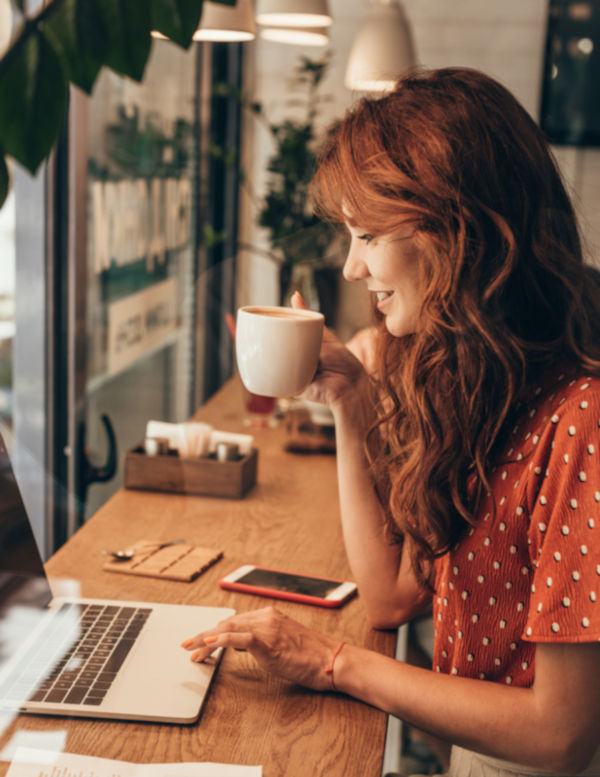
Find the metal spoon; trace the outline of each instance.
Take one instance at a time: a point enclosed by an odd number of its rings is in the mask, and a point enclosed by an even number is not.
[[[131,560],[136,553],[140,553],[149,550],[156,550],[173,545],[184,543],[184,539],[179,539],[155,544],[153,543],[137,547],[119,550],[102,550],[102,554],[111,555],[115,560],[122,561]]]

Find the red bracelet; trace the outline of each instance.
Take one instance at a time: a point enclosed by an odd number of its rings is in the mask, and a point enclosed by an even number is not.
[[[338,646],[335,651],[333,655],[330,667],[326,671],[325,669],[325,674],[330,676],[331,684],[333,690],[337,691],[334,681],[334,667],[336,659],[339,654],[346,643],[343,640]]]

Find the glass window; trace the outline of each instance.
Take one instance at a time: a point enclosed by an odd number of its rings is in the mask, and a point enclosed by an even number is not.
[[[93,514],[120,482],[124,453],[143,439],[147,420],[184,421],[193,410],[194,376],[193,336],[196,318],[195,226],[197,205],[195,188],[198,147],[197,57],[195,47],[186,52],[169,42],[155,41],[142,85],[104,70],[88,103],[87,194],[87,218],[85,412],[83,436],[90,456],[100,453],[96,466],[108,455],[104,415],[115,431],[117,478],[81,491],[86,516]]]
[[[14,192],[10,192],[8,197],[0,211],[0,368],[0,422],[12,429],[13,401],[13,346],[15,329],[14,310],[15,284],[15,223]]]

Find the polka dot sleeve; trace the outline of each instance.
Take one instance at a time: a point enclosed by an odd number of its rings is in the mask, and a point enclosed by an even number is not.
[[[529,550],[533,573],[529,613],[523,638],[534,642],[588,642],[600,639],[600,604],[597,600],[600,590],[600,389],[596,380],[593,385],[583,379],[577,394],[557,408],[547,429],[546,450],[545,475],[535,496],[528,535]]]

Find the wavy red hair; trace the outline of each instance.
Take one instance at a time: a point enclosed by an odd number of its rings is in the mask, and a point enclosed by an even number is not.
[[[560,358],[598,374],[600,367],[600,303],[597,283],[592,283],[584,265],[575,214],[552,155],[538,126],[513,96],[497,81],[479,72],[459,67],[412,73],[399,80],[393,92],[379,99],[363,98],[328,136],[312,186],[320,215],[341,223],[349,218],[374,235],[389,234],[408,222],[413,223],[420,256],[422,303],[419,330],[410,336],[395,339],[382,328],[379,360],[387,409],[379,423],[378,434],[369,436],[374,478],[389,508],[394,533],[401,539],[407,532],[415,539],[414,566],[423,582],[428,579],[433,559],[447,551],[474,520],[479,499],[488,488],[488,474],[501,450],[506,433],[537,374]]]

